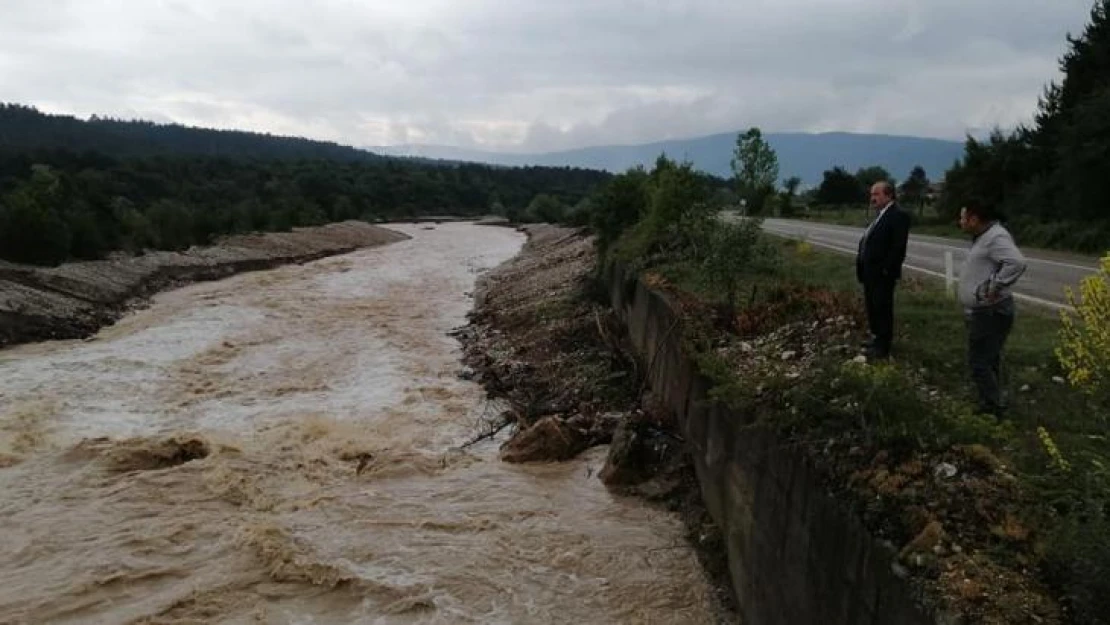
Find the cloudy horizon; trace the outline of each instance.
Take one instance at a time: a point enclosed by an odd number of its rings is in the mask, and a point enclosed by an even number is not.
[[[996,126],[1011,127],[1030,118],[1043,87],[1058,77],[1058,60],[1067,48],[1066,33],[1080,34],[1093,4],[1090,0],[1037,0],[1015,4],[994,0],[746,0],[518,0],[508,10],[494,0],[322,1],[307,3],[247,0],[230,7],[214,0],[127,2],[107,0],[7,0],[0,28],[0,101],[34,105],[44,112],[118,117],[303,136],[359,146],[434,144],[495,151],[540,152],[606,144],[634,144],[728,132],[755,125],[769,132],[867,132],[955,139]]]

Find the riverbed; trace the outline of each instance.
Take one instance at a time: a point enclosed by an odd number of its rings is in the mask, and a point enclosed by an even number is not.
[[[390,226],[414,238],[382,247],[170,291],[89,340],[31,344],[0,351],[0,484],[0,623],[712,623],[709,583],[684,538],[680,519],[640,500],[611,494],[596,478],[607,451],[599,447],[568,463],[508,465],[497,458],[497,440],[461,449],[493,410],[480,387],[459,377],[459,345],[447,333],[464,323],[476,277],[519,252],[525,237],[509,228],[454,224]]]

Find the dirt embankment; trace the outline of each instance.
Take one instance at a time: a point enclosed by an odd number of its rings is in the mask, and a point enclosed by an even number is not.
[[[107,260],[69,263],[51,269],[0,262],[0,347],[20,343],[53,339],[83,338],[114,322],[127,311],[158,291],[192,282],[219,279],[240,272],[272,268],[284,264],[305,262],[358,249],[408,239],[407,235],[361,222],[350,221],[317,227],[297,229],[291,232],[238,235],[226,238],[211,246],[179,252],[152,252],[144,255]]]
[[[593,277],[597,258],[593,239],[575,230],[547,225],[525,226],[529,238],[521,253],[479,280],[470,325],[457,332],[471,376],[483,385],[489,395],[505,402],[509,409],[488,424],[487,437],[504,427],[513,427],[513,434],[501,447],[501,458],[508,462],[564,461],[595,445],[609,444],[608,461],[597,477],[615,491],[641,496],[680,514],[685,524],[688,543],[706,569],[715,587],[715,610],[721,624],[737,620],[721,535],[703,506],[691,462],[671,416],[659,407],[643,384],[642,365],[636,359],[625,330],[608,305],[608,295]]]
[[[519,255],[479,279],[470,325],[457,332],[465,351],[464,361],[491,396],[506,400],[509,408],[493,426],[514,425],[515,436],[502,450],[503,459],[514,462],[569,459],[589,447],[610,442],[621,418],[635,406],[638,387],[635,362],[623,341],[623,331],[605,307],[589,298],[590,278],[596,256],[591,239],[570,229],[546,225],[526,226],[530,238]]]

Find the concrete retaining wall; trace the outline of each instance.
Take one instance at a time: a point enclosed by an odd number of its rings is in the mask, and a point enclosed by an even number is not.
[[[744,416],[706,400],[712,384],[683,353],[678,318],[664,295],[649,288],[619,265],[610,265],[607,277],[612,305],[627,325],[633,344],[645,363],[650,363],[649,386],[676,415],[692,453],[704,501],[726,539],[732,581],[745,625],[870,625],[875,624],[922,625],[936,622],[915,605],[907,584],[892,573],[893,553],[873,539],[857,518],[821,487],[820,481],[802,453],[786,445],[774,432],[751,425]]]

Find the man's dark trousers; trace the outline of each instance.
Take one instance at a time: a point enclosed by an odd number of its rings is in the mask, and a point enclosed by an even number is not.
[[[874,339],[869,346],[870,355],[883,358],[889,355],[893,336],[893,302],[895,286],[901,275],[902,265],[905,258],[911,218],[895,204],[891,204],[871,225],[860,240],[856,260],[856,275],[863,288],[869,328]]]
[[[1008,298],[992,306],[971,311],[967,315],[968,337],[968,357],[972,378],[977,389],[979,400],[979,410],[997,415],[1006,408],[1001,391],[1001,353],[1014,321],[1014,307],[1012,299]]]
[[[878,277],[865,281],[863,285],[865,305],[869,328],[873,338],[870,348],[875,355],[884,356],[890,353],[893,337],[893,303],[896,280],[883,277]]]

